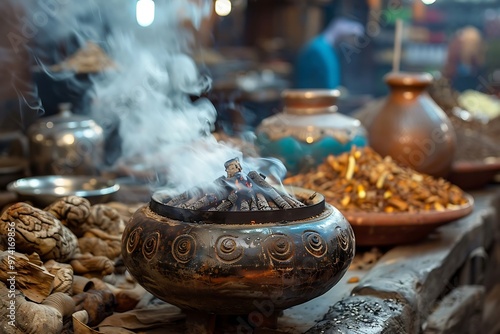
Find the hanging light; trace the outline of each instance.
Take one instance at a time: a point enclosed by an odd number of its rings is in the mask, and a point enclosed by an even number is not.
[[[222,16],[226,16],[230,14],[232,7],[232,5],[230,1],[228,0],[216,0],[215,5],[215,11],[217,15]]]
[[[425,5],[429,5],[433,4],[436,0],[422,0],[422,1]]]
[[[141,26],[146,27],[152,24],[155,18],[155,4],[153,0],[138,0],[136,6],[136,17],[137,23]]]

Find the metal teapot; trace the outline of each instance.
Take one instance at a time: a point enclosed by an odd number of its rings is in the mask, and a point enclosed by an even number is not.
[[[71,111],[71,104],[61,104],[59,114],[55,116],[45,118],[41,121],[32,125],[28,130],[28,135],[30,146],[30,165],[33,175],[98,175],[104,159],[104,136],[103,129],[93,120],[82,116],[74,115]]]

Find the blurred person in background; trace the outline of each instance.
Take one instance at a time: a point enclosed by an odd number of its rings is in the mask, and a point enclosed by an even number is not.
[[[460,92],[470,89],[477,89],[481,86],[480,77],[484,74],[485,52],[485,48],[481,33],[476,27],[468,26],[457,31],[455,35],[451,40],[449,44],[447,58],[443,70],[443,76],[447,78],[454,89]]]
[[[364,34],[364,26],[360,23],[354,20],[343,17],[333,19],[322,33],[311,40],[301,49],[298,55],[295,66],[295,84],[296,88],[312,89],[331,89],[338,88],[341,84],[341,80],[342,76],[339,55],[337,47],[340,42],[359,37]]]

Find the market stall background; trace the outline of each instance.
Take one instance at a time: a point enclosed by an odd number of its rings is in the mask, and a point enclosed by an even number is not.
[[[0,119],[0,170],[2,174],[2,264],[8,273],[12,255],[20,269],[13,286],[5,275],[2,295],[15,291],[17,326],[10,326],[8,304],[0,322],[7,333],[23,332],[31,325],[34,332],[82,333],[93,332],[182,331],[289,333],[356,332],[469,333],[481,327],[488,333],[497,333],[499,325],[494,313],[499,309],[498,183],[499,161],[497,125],[499,121],[497,43],[500,18],[497,1],[359,1],[225,0],[173,1],[150,0],[71,3],[63,0],[44,1],[4,1],[0,6],[6,18],[0,25],[1,100]],[[162,187],[178,194],[222,176],[221,162],[238,157],[246,170],[257,170],[266,180],[304,186],[321,194],[348,218],[359,238],[355,259],[341,280],[324,295],[288,309],[271,322],[269,303],[258,303],[254,312],[234,317],[186,317],[185,313],[150,294],[128,274],[121,255],[136,239],[121,240],[123,230],[133,213],[151,200],[152,194]],[[401,36],[402,46],[398,67],[403,83],[406,73],[428,73],[433,82],[424,96],[437,104],[430,114],[440,129],[453,130],[457,149],[448,164],[452,174],[427,176],[401,165],[400,156],[379,156],[364,139],[385,134],[372,132],[372,123],[391,94],[386,75],[394,70],[396,36]],[[365,26],[364,36],[343,40],[337,49],[341,66],[341,85],[325,94],[337,97],[326,105],[315,105],[314,117],[306,103],[310,92],[303,94],[297,106],[286,105],[286,92],[293,95],[295,57],[304,45],[323,30],[334,17],[347,17]],[[459,30],[479,47],[467,49],[470,65],[480,65],[467,78],[467,90],[459,89],[464,82],[445,77],[450,54]],[[292,149],[309,163],[294,171],[283,156]],[[39,319],[56,319],[45,326],[26,321],[27,309],[40,307]],[[268,138],[280,138],[292,146],[270,143],[258,146],[259,129],[265,124]],[[141,253],[151,261],[158,240],[146,238]],[[307,152],[319,147],[330,150],[325,160],[313,161]],[[346,141],[351,133],[346,121],[360,131],[363,142]],[[178,256],[190,256],[189,238],[181,241]],[[278,233],[274,250],[283,256],[283,233]],[[334,150],[323,144],[333,139],[343,144]],[[230,254],[233,237],[220,248]],[[18,239],[12,248],[12,222]],[[278,151],[260,156],[273,144]],[[315,116],[325,121],[308,124]],[[316,248],[322,239],[311,239]],[[430,148],[423,139],[420,149]],[[403,131],[400,138],[413,139]],[[419,99],[414,93],[406,100]],[[434,224],[424,231],[424,223]]]

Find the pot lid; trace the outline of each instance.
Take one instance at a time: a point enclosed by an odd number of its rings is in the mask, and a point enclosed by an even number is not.
[[[431,74],[423,72],[391,72],[386,74],[384,78],[385,82],[390,86],[428,86],[433,82],[433,78]]]
[[[336,112],[337,108],[336,104],[337,100],[340,95],[340,91],[335,89],[330,90],[326,89],[287,89],[282,92],[282,96],[285,106],[284,111],[289,114],[315,114],[329,112]]]
[[[59,104],[60,112],[56,115],[44,118],[39,122],[33,125],[38,129],[42,130],[40,129],[47,130],[45,129],[54,130],[74,129],[81,128],[90,128],[96,126],[95,121],[87,117],[73,114],[71,110],[71,104],[65,103],[60,105]]]

